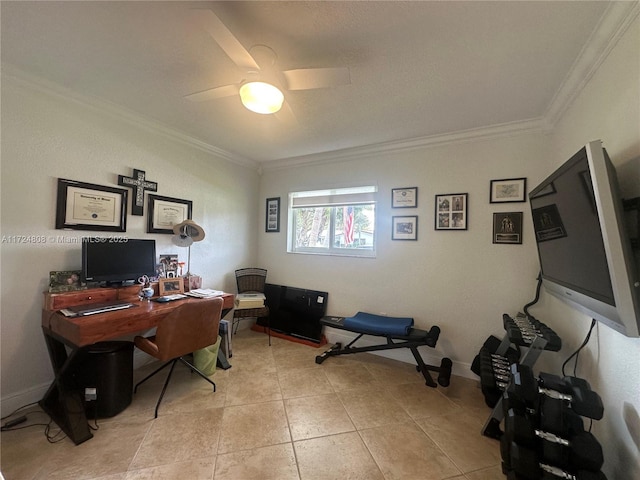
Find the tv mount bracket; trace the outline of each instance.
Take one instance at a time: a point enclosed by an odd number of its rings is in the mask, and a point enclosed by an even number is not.
[[[628,223],[631,245],[634,250],[640,250],[640,197],[636,197],[629,199],[623,199],[623,206],[624,212],[628,212],[635,211],[635,220],[631,220],[633,215],[628,214],[629,223]],[[633,232],[633,228],[635,222],[635,235]]]

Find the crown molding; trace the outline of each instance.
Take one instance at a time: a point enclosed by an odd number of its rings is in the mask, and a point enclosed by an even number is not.
[[[452,144],[462,143],[484,139],[518,135],[536,132],[543,132],[544,122],[542,118],[512,122],[448,133],[414,138],[405,140],[387,142],[358,147],[283,159],[263,162],[262,167],[263,171],[275,170],[297,166],[303,166],[334,163],[378,155],[409,151]]]
[[[68,88],[26,72],[15,66],[6,62],[1,63],[2,81],[12,81],[19,85],[66,101],[70,101],[101,114],[106,114],[125,122],[170,140],[202,151],[241,166],[258,169],[259,163],[255,161],[229,152],[209,144],[177,130],[143,116],[126,108],[98,98],[78,93]]]

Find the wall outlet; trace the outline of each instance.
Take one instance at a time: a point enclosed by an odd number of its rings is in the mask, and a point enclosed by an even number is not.
[[[88,401],[92,401],[97,399],[97,392],[96,388],[91,387],[87,387],[86,389],[85,387],[85,400]]]

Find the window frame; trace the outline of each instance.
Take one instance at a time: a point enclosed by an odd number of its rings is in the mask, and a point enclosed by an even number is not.
[[[372,185],[354,187],[334,188],[322,190],[290,192],[287,212],[288,216],[287,253],[338,256],[345,257],[375,258],[377,254],[377,186]],[[346,207],[361,207],[369,205],[373,206],[373,220],[372,245],[367,248],[348,248],[335,246],[338,209]],[[296,217],[295,210],[303,208],[329,208],[329,223],[327,227],[328,241],[328,247],[296,247]]]

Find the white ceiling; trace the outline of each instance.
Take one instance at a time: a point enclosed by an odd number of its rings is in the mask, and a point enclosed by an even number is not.
[[[612,20],[611,2],[577,1],[445,2],[265,2],[90,2],[1,2],[1,52],[3,65],[69,89],[80,96],[113,105],[222,151],[234,160],[264,163],[374,145],[408,142],[482,128],[538,122],[559,110],[595,62],[621,22]],[[352,84],[325,89],[285,92],[285,97],[298,123],[276,116],[259,115],[245,110],[236,96],[198,103],[185,100],[184,95],[222,85],[240,82],[243,74],[194,19],[194,8],[211,8],[246,48],[265,43],[277,53],[277,66],[282,69],[349,66]],[[614,5],[628,13],[629,2]]]

